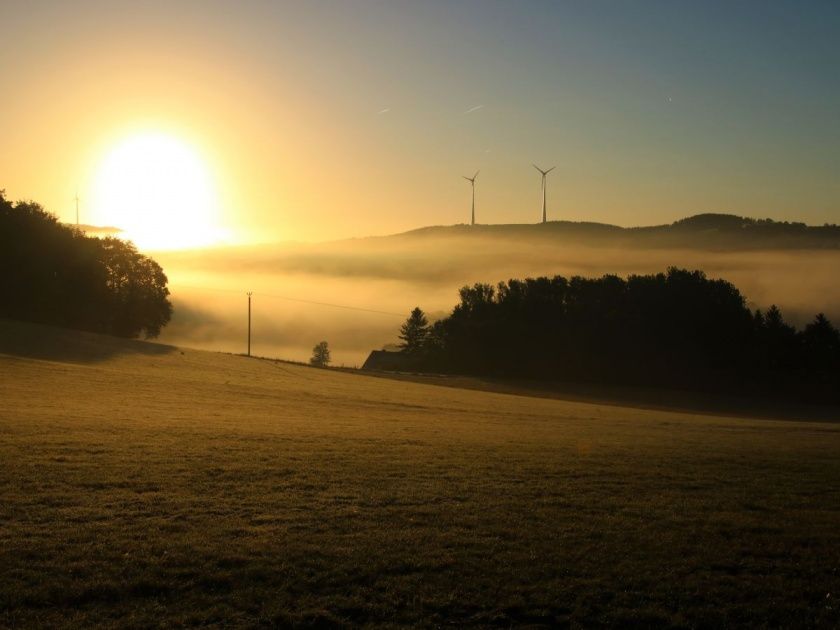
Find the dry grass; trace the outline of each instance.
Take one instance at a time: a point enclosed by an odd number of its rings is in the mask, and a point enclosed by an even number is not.
[[[0,322],[0,391],[0,625],[9,627],[226,625],[233,626],[401,625],[718,627],[727,625],[836,627],[840,622],[840,424],[752,420],[637,409],[439,387],[201,352],[125,342]]]

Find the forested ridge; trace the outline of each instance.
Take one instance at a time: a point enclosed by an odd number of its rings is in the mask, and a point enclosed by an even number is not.
[[[601,246],[652,249],[680,248],[725,251],[785,250],[840,250],[840,226],[835,224],[809,225],[802,222],[752,218],[728,214],[706,213],[688,217],[663,225],[624,227],[602,223],[559,220],[536,224],[492,224],[425,227],[389,237],[375,237],[380,240],[391,238],[426,238],[463,236],[469,238],[488,237],[503,240],[538,240]]]
[[[611,275],[595,278],[553,276],[512,280],[494,286],[480,283],[460,289],[460,302],[448,316],[428,326],[423,313],[416,308],[400,332],[407,367],[425,371],[682,388],[743,393],[760,393],[812,400],[840,400],[840,333],[822,313],[800,331],[786,322],[777,306],[751,312],[739,290],[728,281],[708,278],[703,272],[672,268],[665,273],[620,277]]]

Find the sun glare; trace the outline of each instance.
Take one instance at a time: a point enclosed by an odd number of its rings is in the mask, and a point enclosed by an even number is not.
[[[174,249],[207,245],[223,240],[224,233],[219,226],[219,205],[214,183],[205,164],[194,149],[186,143],[168,134],[151,132],[132,136],[120,143],[107,154],[99,166],[94,183],[92,211],[97,223],[110,225],[122,229],[125,236],[144,249]]]

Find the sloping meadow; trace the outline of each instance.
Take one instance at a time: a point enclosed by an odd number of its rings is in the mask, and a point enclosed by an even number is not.
[[[835,423],[746,420],[446,388],[206,352],[107,339],[99,353],[95,335],[18,325],[1,339],[39,339],[34,359],[18,346],[0,345],[0,576],[0,627],[342,626],[536,626],[834,627],[838,618],[840,535],[837,526],[840,431]]]

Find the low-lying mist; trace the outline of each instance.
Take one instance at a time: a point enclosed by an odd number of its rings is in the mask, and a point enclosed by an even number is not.
[[[752,309],[778,304],[787,320],[801,327],[818,312],[825,312],[836,324],[840,318],[840,250],[705,251],[698,249],[656,249],[583,243],[560,239],[501,238],[460,232],[454,235],[411,234],[310,245],[284,245],[234,248],[154,254],[169,276],[175,315],[160,337],[165,343],[232,352],[245,352],[247,337],[247,291],[252,291],[252,355],[306,361],[314,345],[321,340],[329,341],[334,365],[361,365],[370,350],[397,342],[398,329],[412,307],[421,306],[433,319],[449,312],[458,300],[458,288],[467,284],[543,275],[589,276],[655,273],[672,266],[704,270],[709,277],[727,279],[739,288]]]

